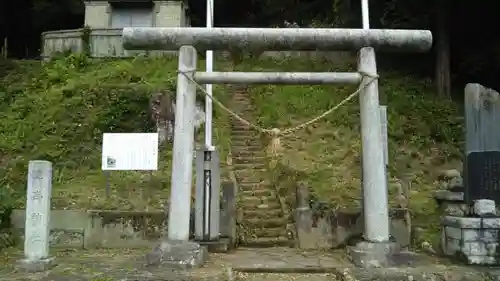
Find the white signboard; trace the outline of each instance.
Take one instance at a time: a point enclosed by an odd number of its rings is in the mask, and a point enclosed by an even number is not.
[[[102,170],[158,170],[158,133],[103,133],[102,160]]]

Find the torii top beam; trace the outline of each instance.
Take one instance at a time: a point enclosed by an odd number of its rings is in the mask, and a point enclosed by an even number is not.
[[[359,29],[277,28],[202,28],[184,27],[162,28],[149,27],[135,28],[128,27],[123,29],[123,42],[125,49],[134,50],[177,50],[184,45],[194,46],[198,51],[209,50],[229,50],[233,49],[275,51],[295,50],[300,51],[350,51],[357,50],[363,47],[372,47],[377,50],[384,51],[415,52],[426,52],[432,47],[432,33],[427,30],[410,30],[376,29],[365,30]]]

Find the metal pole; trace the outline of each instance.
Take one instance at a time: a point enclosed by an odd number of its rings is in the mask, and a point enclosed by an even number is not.
[[[364,30],[370,29],[369,18],[369,0],[361,0],[362,18],[362,26]]]
[[[212,182],[211,169],[212,153],[208,148],[204,152],[204,166],[203,170],[204,178],[204,187],[205,191],[203,195],[203,241],[209,241],[211,237],[210,228],[211,230],[211,200],[212,202],[211,193],[211,188]]]
[[[110,172],[108,171],[104,171],[105,176],[105,180],[106,182],[105,181],[106,194],[106,198],[109,199],[110,195]]]
[[[371,242],[389,242],[389,230],[388,199],[386,181],[384,157],[384,153],[382,141],[378,88],[378,81],[373,81],[360,95],[360,106],[361,124],[362,146],[363,197],[365,230],[365,239]],[[366,47],[360,50],[358,64],[359,72],[373,75],[377,75],[377,71],[374,48]]]
[[[206,148],[210,149],[212,145],[212,100],[209,98],[205,98],[205,111],[206,116],[205,125],[205,144]],[[207,0],[206,25],[207,29],[211,29],[213,26],[213,20],[214,4],[213,0]],[[213,70],[213,51],[207,49],[206,54],[206,72],[210,74]],[[212,97],[212,84],[207,84],[206,87],[207,94]]]
[[[196,86],[185,75],[193,77],[193,73],[196,69],[197,53],[194,47],[190,46],[182,46],[179,52],[179,72],[177,80],[176,106],[175,119],[175,134],[173,148],[173,154],[170,205],[169,211],[168,230],[168,238],[171,240],[179,240],[188,241],[189,239],[191,202],[192,170],[194,139],[194,117],[196,97]]]

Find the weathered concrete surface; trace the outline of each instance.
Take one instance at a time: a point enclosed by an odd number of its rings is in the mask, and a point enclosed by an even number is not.
[[[34,260],[22,259],[17,262],[17,267],[16,265],[17,270],[31,273],[38,272],[42,272],[51,269],[57,265],[56,261],[54,257],[51,257],[47,258]]]
[[[146,266],[161,266],[165,268],[182,269],[187,269],[196,268],[202,266],[209,256],[206,248],[195,242],[187,241],[162,240],[152,251],[146,255]]]
[[[408,251],[403,251],[398,247],[396,243],[391,242],[373,243],[374,242],[361,241],[356,246],[348,247],[348,252],[349,258],[357,267],[366,268],[384,268],[404,265],[405,266],[413,266],[418,258],[416,254]]]
[[[213,281],[225,280],[225,273],[219,264],[208,262],[205,268],[195,269],[189,271],[172,269],[168,270],[163,267],[146,267],[145,254],[149,251],[144,249],[141,250],[137,249],[126,250],[120,249],[110,249],[106,250],[100,249],[87,250],[61,249],[53,253],[58,262],[57,266],[45,272],[31,273],[16,270],[16,261],[22,257],[22,250],[9,249],[11,250],[0,255],[0,280],[5,281],[95,281],[99,280],[106,281],[123,281],[170,280],[174,281],[195,280],[208,280]],[[216,255],[213,260],[217,261]]]
[[[445,272],[437,272],[425,275],[420,271],[423,269],[418,269],[406,271],[395,269],[397,270],[381,271],[376,272],[370,271],[352,271],[346,270],[345,272],[337,273],[304,273],[300,274],[296,273],[257,273],[233,272],[234,280],[249,281],[320,281],[404,281],[408,280],[419,281],[458,281],[493,280],[487,275],[480,275],[476,272],[460,272],[464,275],[453,274],[449,274]]]
[[[0,281],[91,281],[104,280],[108,281],[137,280],[199,280],[222,281],[231,280],[264,281],[274,280],[293,281],[306,281],[341,280],[350,281],[363,280],[398,281],[402,280],[427,281],[476,281],[495,280],[494,276],[500,276],[495,270],[485,267],[476,268],[450,264],[448,260],[431,257],[424,257],[413,267],[396,267],[385,269],[357,269],[346,259],[345,252],[341,250],[319,251],[303,251],[290,248],[268,248],[264,249],[240,249],[230,254],[210,254],[208,260],[203,267],[187,271],[181,270],[167,270],[161,267],[146,267],[144,257],[147,250],[100,249],[90,250],[61,250],[51,254],[57,258],[59,265],[45,273],[33,273],[15,272],[16,261],[23,255],[21,250],[13,250],[0,254]]]
[[[316,251],[307,251],[288,248],[269,248],[267,249],[241,249],[233,254],[220,256],[221,260],[226,266],[231,267],[230,276],[235,280],[262,281],[275,280],[314,281],[331,280],[354,281],[360,280],[365,281],[399,281],[403,280],[426,281],[474,281],[495,280],[496,276],[500,276],[500,271],[493,268],[461,266],[455,265],[448,260],[422,255],[410,266],[401,266],[397,267],[364,269],[354,267],[347,259],[344,250]]]

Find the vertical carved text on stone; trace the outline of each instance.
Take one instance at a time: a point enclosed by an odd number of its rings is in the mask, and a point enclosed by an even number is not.
[[[467,200],[471,202],[478,199],[490,199],[500,203],[500,151],[485,151],[483,152],[475,152],[469,153],[466,157],[467,164],[466,177],[466,188]]]
[[[33,200],[34,201],[43,199],[42,191],[39,185],[36,185],[34,182],[33,186],[34,184],[33,190],[31,194],[31,200]]]
[[[34,213],[26,214],[30,216],[31,225],[36,228],[36,227],[40,227],[42,222],[43,214],[36,212],[32,212]]]
[[[47,258],[49,254],[49,241],[50,205],[52,165],[49,161],[29,161],[28,181],[25,224],[25,235],[24,248],[25,258],[29,260],[35,260]]]

